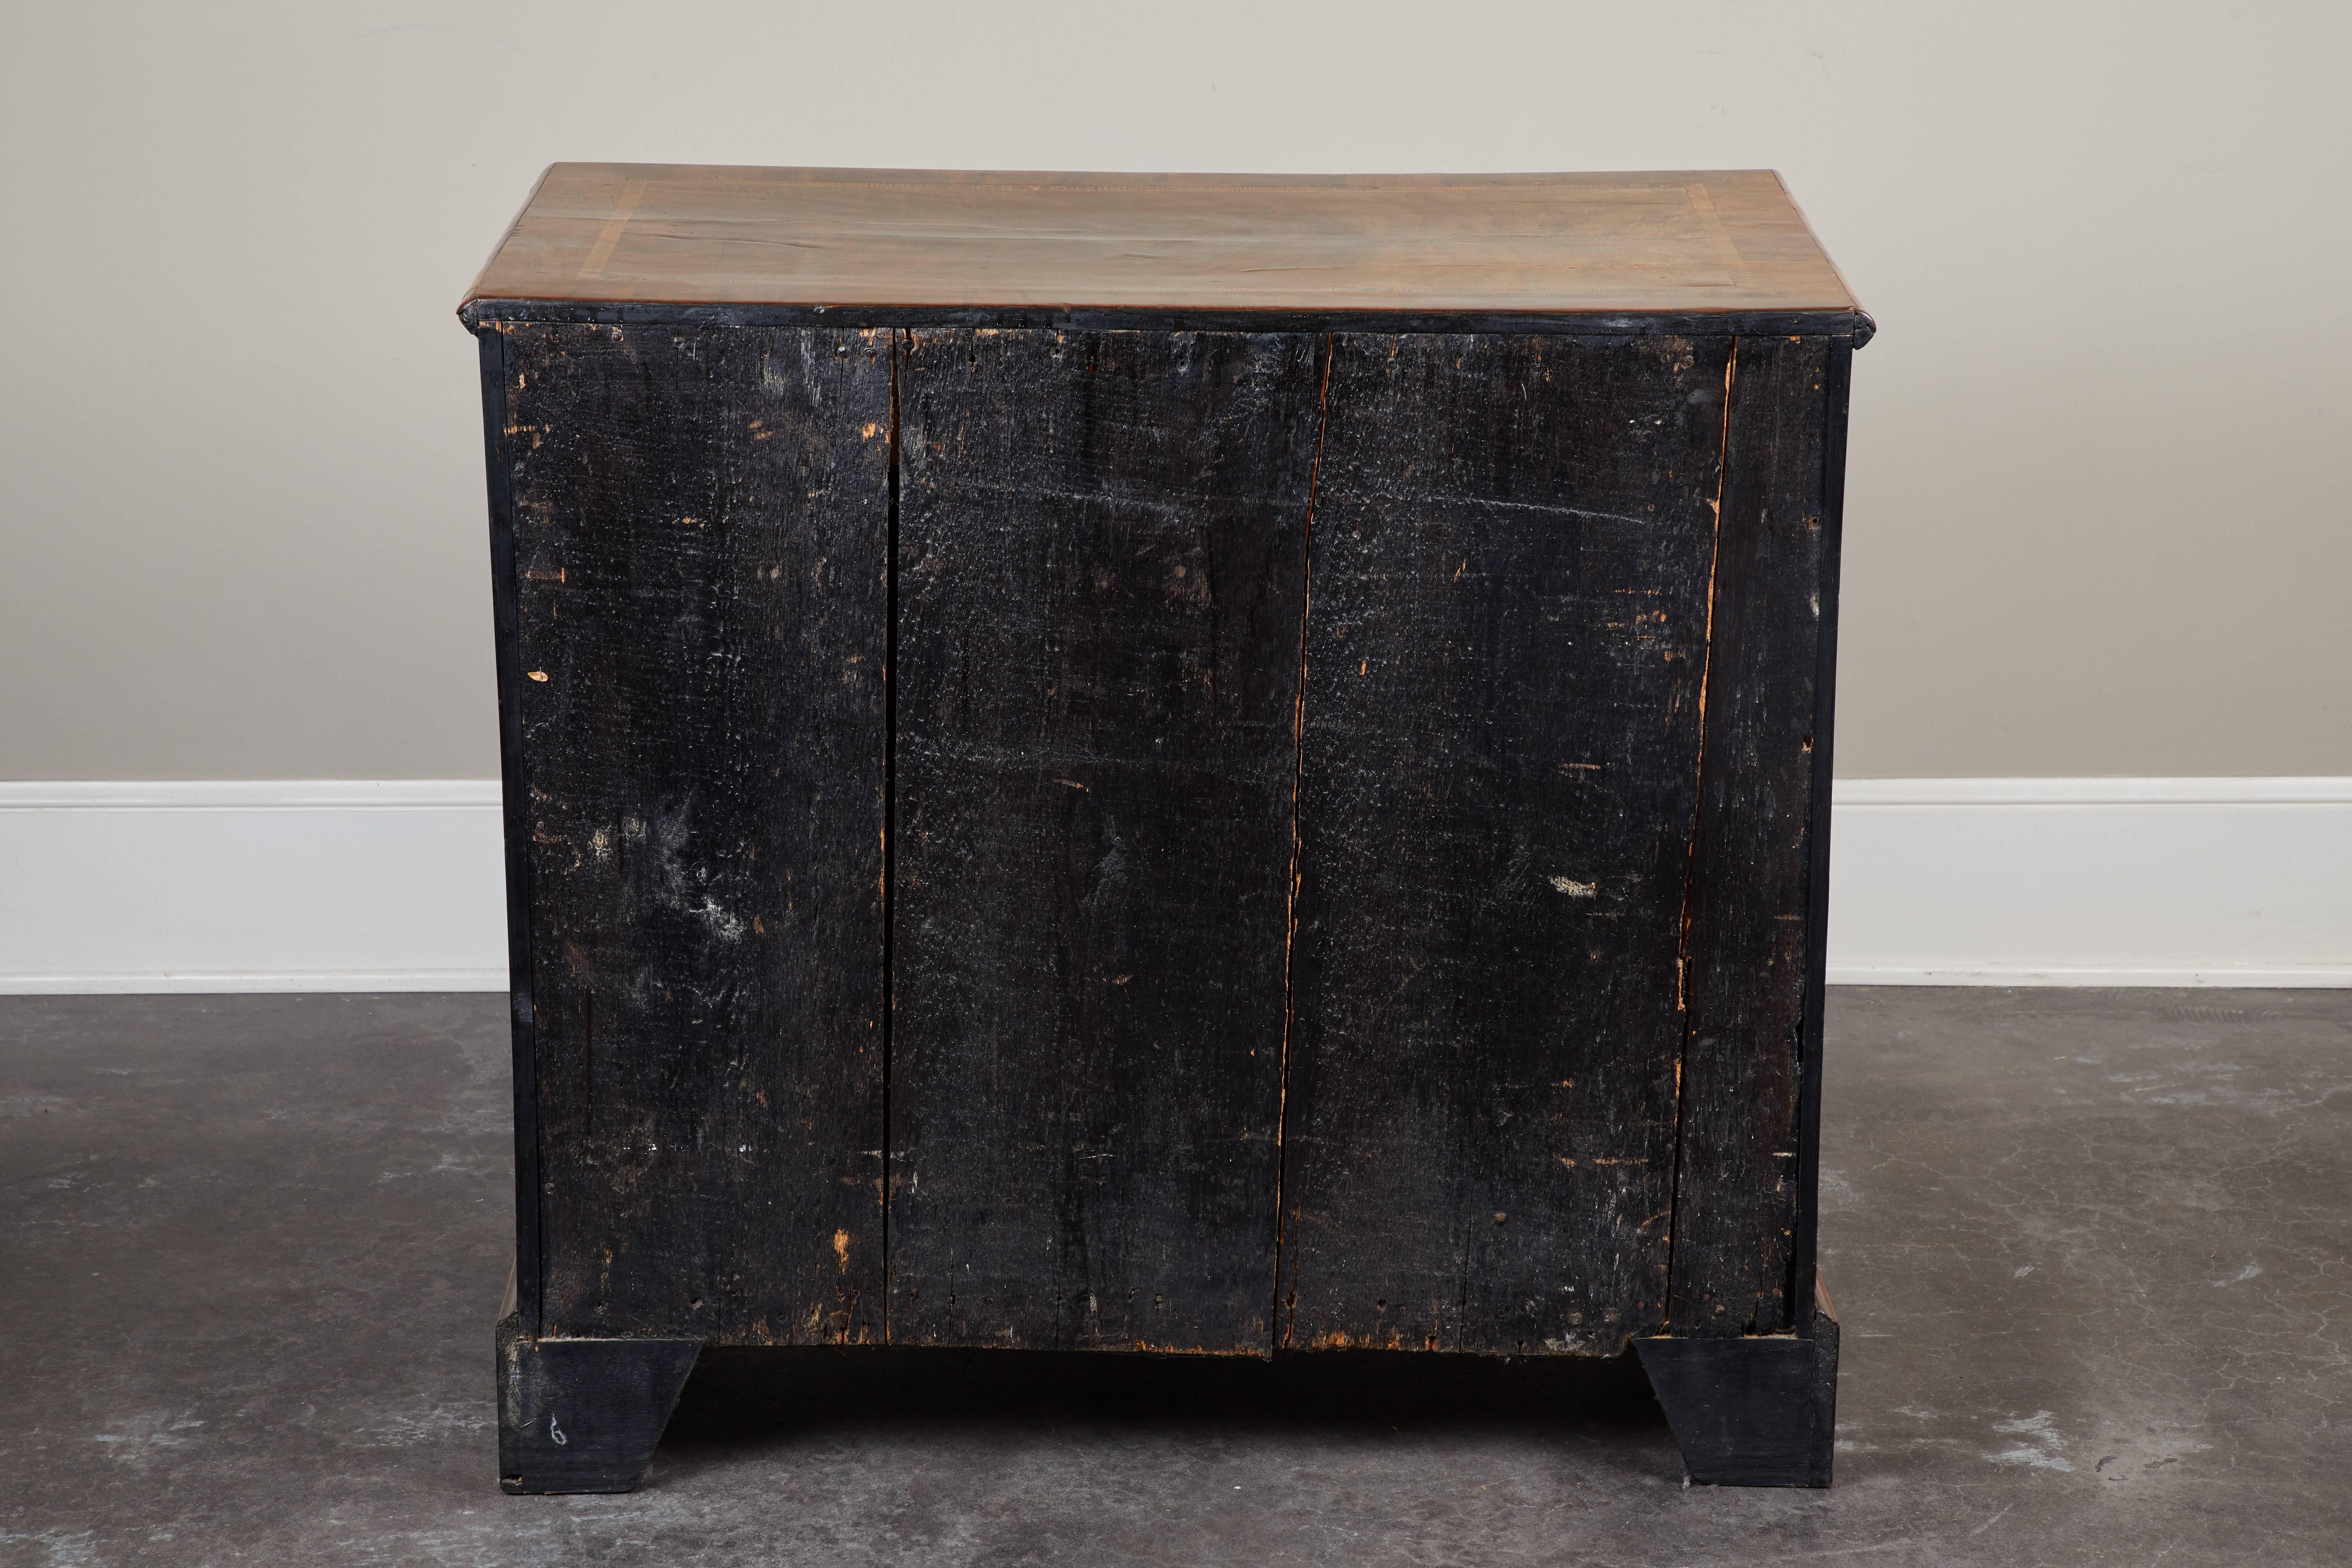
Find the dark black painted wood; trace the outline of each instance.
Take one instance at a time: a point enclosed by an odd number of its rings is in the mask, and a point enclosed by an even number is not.
[[[1454,312],[1362,310],[1056,309],[1011,307],[770,305],[485,299],[469,301],[457,312],[466,324],[522,321],[669,326],[727,325],[935,329],[957,327],[1074,331],[1384,333],[1439,332],[1521,335],[1707,337],[1796,334],[1825,336],[1860,349],[1875,331],[1872,317],[1861,310],[1660,312]]]
[[[503,858],[509,972],[510,1053],[514,1102],[516,1247],[513,1284],[521,1321],[528,1332],[539,1332],[541,1322],[540,1170],[530,973],[531,905],[530,897],[527,795],[522,784],[523,759],[517,584],[514,559],[511,449],[507,434],[506,332],[486,330],[478,342],[484,412],[495,654],[501,758]]]
[[[911,334],[901,376],[891,1116],[890,1338],[896,1342],[1268,1352],[1271,1335],[1286,910],[1306,521],[1317,429],[1320,340],[1300,336],[943,331]]]
[[[882,1338],[880,1149],[896,1146],[891,1336],[909,1342],[1261,1352],[1272,1342],[1608,1354],[1635,1334],[1699,1480],[1826,1485],[1837,1328],[1789,1306],[1811,1298],[1838,533],[1850,361],[1867,327],[1738,342],[1682,342],[1656,318],[1591,337],[1341,336],[1289,336],[807,330],[687,309],[671,322],[614,306],[620,326],[481,321],[514,952],[520,1301],[500,1339],[503,1400],[510,1346],[667,1345],[664,1352],[556,1350],[573,1397],[610,1403],[634,1460],[553,1452],[503,1472],[632,1485],[675,1394],[655,1388],[698,1342]],[[1300,786],[1286,1174],[1277,1166],[1292,783]],[[885,581],[895,500],[912,524],[903,616]],[[882,996],[892,941],[906,1003],[895,1060]],[[885,845],[890,733],[900,735],[901,812]],[[895,939],[881,907],[887,856],[899,857]],[[1311,490],[1314,616],[1299,577]],[[502,1458],[530,1435],[502,1406]],[[1275,1215],[1292,1228],[1277,1284]]]
[[[1794,1330],[1802,1143],[1801,1074],[1808,989],[1820,962],[1811,882],[1821,643],[1826,548],[1823,468],[1830,344],[1819,339],[1740,340],[1734,367],[1708,679],[1699,830],[1692,864],[1687,949],[1688,1037],[1684,1051],[1682,1123],[1675,1198],[1674,1278],[1668,1327],[1676,1334],[1741,1335]]]
[[[500,1489],[510,1494],[623,1492],[639,1485],[701,1347],[696,1341],[642,1339],[538,1339],[524,1332],[520,1314],[509,1314],[496,1328]]]
[[[1824,447],[1818,588],[1820,613],[1815,658],[1814,712],[1808,821],[1807,949],[1802,1027],[1800,1035],[1799,1174],[1793,1279],[1788,1300],[1801,1302],[1817,1298],[1820,1136],[1832,797],[1837,616],[1841,582],[1843,506],[1853,349],[1832,342],[1827,356],[1824,392]]]
[[[1832,1483],[1840,1327],[1823,1299],[1817,1303],[1808,1332],[1745,1337],[1643,1338],[1635,1342],[1645,1372],[1678,1443],[1691,1480],[1707,1484],[1825,1488]]]
[[[1663,1319],[1681,1015],[1677,971],[1698,773],[1700,708],[1729,340],[1342,336],[1336,342],[1315,515],[1299,812],[1300,868],[1286,1142],[1286,1344],[1611,1355]]]
[[[531,1006],[537,1080],[544,1331],[764,1343],[881,1338],[885,593],[891,374],[888,335],[829,331],[520,326],[504,328],[515,552],[522,794],[527,800]]]

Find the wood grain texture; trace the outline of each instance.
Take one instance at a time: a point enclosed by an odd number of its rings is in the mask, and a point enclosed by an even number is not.
[[[519,326],[507,329],[521,735],[528,819],[546,1332],[803,1343],[880,1338],[886,581],[891,362],[887,333],[724,329],[687,335],[637,329]]]
[[[1776,174],[1765,170],[1632,174],[1336,175],[1049,174],[563,163],[551,166],[467,299],[733,304],[1186,310],[1600,312],[1855,311],[1857,307]]]
[[[1318,418],[1318,342],[1311,337],[947,331],[911,333],[902,369],[891,1087],[890,1334],[893,1342],[1265,1352],[1270,1348],[1287,887],[1306,517]]]
[[[541,1332],[541,1189],[530,941],[530,829],[521,724],[523,675],[517,633],[519,607],[512,487],[516,440],[509,435],[507,331],[480,331],[477,343],[483,406],[494,650],[500,742],[502,856],[509,966],[509,1058],[514,1111],[513,1124],[516,1248],[509,1285],[521,1332]]]
[[[1669,1331],[1682,1336],[1772,1333],[1794,1328],[1801,1144],[1801,1058],[1809,969],[1809,881],[1824,542],[1825,380],[1832,347],[1820,339],[1741,340],[1732,388],[1708,688],[1699,833],[1693,858],[1688,937],[1689,1032],[1685,1058]]]
[[[1664,1315],[1678,1049],[1677,962],[1698,772],[1699,702],[1730,340],[1343,336],[1336,341],[1313,527],[1285,1173],[1286,1344],[1614,1355]]]
[[[1844,477],[1853,351],[1851,345],[1832,340],[1827,346],[1823,392],[1824,417],[1817,637],[1809,824],[1804,1020],[1800,1036],[1800,1144],[1792,1300],[1801,1302],[1823,1295],[1817,1272],[1823,1029],[1832,832],[1838,609],[1840,597]]]

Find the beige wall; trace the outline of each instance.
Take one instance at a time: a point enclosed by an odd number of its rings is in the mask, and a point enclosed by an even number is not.
[[[9,310],[0,368],[0,778],[482,777],[496,768],[475,362],[451,307],[541,167],[556,158],[946,166],[1296,170],[1780,167],[1883,330],[1857,363],[1842,672],[1841,772],[1849,776],[2352,773],[2352,544],[2344,479],[2352,441],[2352,6],[2342,5],[1642,5],[922,4],[41,5],[13,0],[0,15],[0,276]]]

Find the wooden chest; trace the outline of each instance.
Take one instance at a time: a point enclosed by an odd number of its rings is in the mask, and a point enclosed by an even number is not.
[[[1774,174],[1217,177],[562,165],[551,168],[465,302],[485,390],[511,927],[519,1216],[516,1286],[499,1332],[502,1481],[512,1491],[614,1489],[635,1483],[699,1345],[858,1343],[1265,1355],[1335,1348],[1643,1358],[1697,1479],[1827,1482],[1837,1332],[1817,1294],[1813,1216],[1839,517],[1850,355],[1871,331]]]

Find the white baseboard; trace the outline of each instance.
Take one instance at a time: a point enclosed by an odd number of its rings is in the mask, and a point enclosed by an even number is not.
[[[2352,985],[2352,777],[1841,780],[1834,795],[1829,972],[1832,984],[2323,986]]]
[[[1836,984],[2131,985],[2352,985],[2352,779],[2137,779],[1850,780],[1837,786],[1829,978]],[[0,784],[0,993],[499,990],[506,985],[498,786],[494,781],[246,782]]]
[[[0,993],[503,990],[507,984],[499,789],[495,780],[0,783]]]

